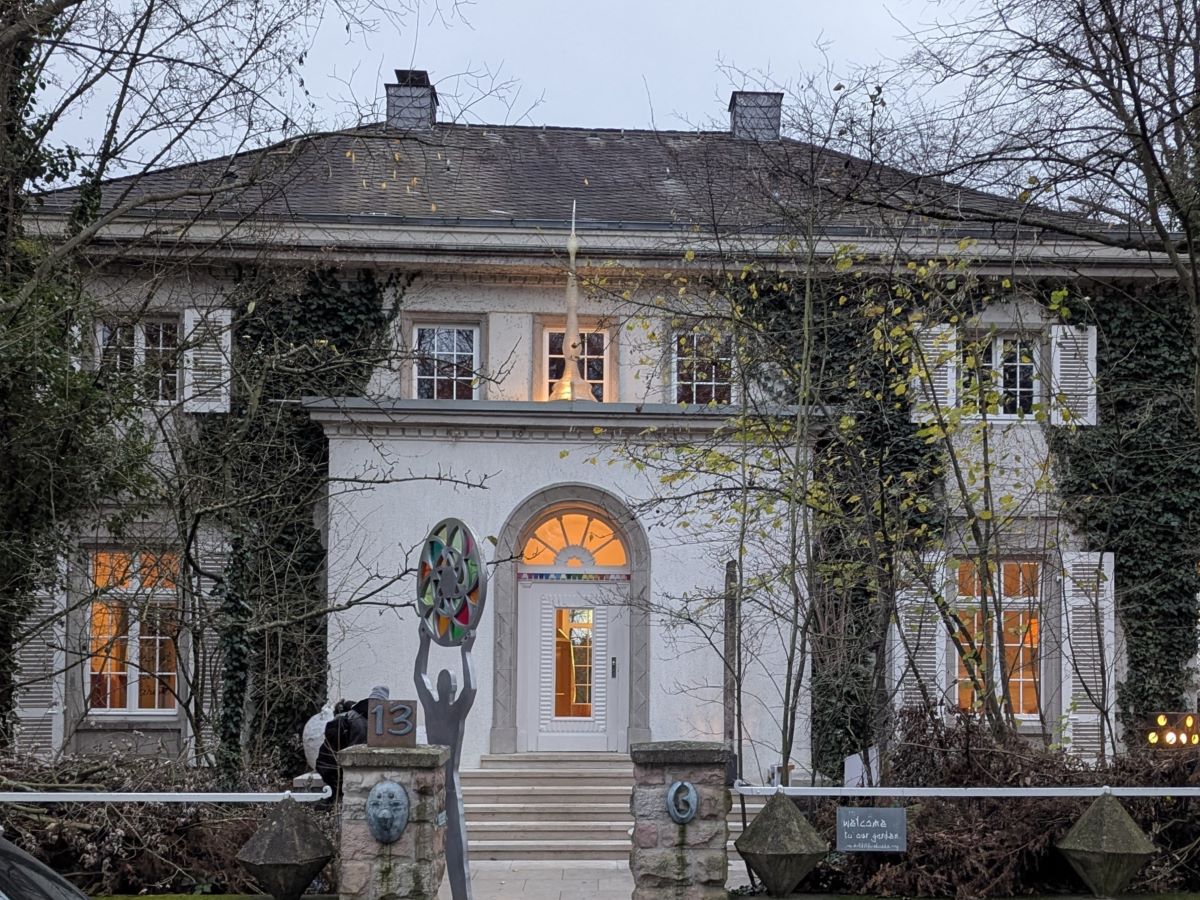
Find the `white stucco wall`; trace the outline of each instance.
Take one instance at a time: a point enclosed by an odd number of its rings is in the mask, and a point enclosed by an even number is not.
[[[457,440],[431,434],[332,436],[330,441],[329,590],[331,603],[340,604],[363,597],[412,565],[427,531],[439,520],[450,515],[469,523],[490,555],[495,549],[485,537],[499,535],[516,507],[529,496],[552,485],[575,483],[598,487],[631,504],[648,495],[647,476],[620,462],[607,464],[614,455],[601,448],[595,465],[587,461],[598,453],[589,429],[571,440],[530,431],[525,437],[464,431]],[[388,683],[394,697],[414,697],[412,664],[418,644],[416,616],[410,604],[415,592],[415,579],[411,575],[383,588],[366,602],[332,616],[330,623],[330,697],[362,697],[374,683]],[[720,633],[710,638],[689,627],[667,628],[663,616],[651,614],[650,725],[653,739],[719,739],[722,727]],[[650,589],[652,606],[667,606],[688,593],[719,594],[728,553],[719,537],[642,518],[651,553]],[[766,648],[751,659],[747,676],[745,718],[755,754],[747,753],[747,774],[754,778],[778,760],[777,726],[781,648]],[[492,720],[495,629],[493,605],[489,603],[479,627],[474,656],[479,691],[468,725],[462,764],[473,767],[487,751]],[[430,671],[459,664],[457,652],[433,648]],[[807,709],[793,762],[808,766]],[[444,481],[402,479],[440,472]],[[367,487],[362,479],[380,481]]]

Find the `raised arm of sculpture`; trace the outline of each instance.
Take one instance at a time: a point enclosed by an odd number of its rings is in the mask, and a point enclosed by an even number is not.
[[[475,638],[475,632],[472,628],[465,636],[461,645],[461,656],[464,682],[462,691],[455,701],[455,707],[461,706],[469,710],[475,698],[477,689],[471,652]]]
[[[414,681],[422,706],[428,710],[434,702],[433,687],[427,672],[431,637],[425,627],[419,625],[419,647],[415,662]]]

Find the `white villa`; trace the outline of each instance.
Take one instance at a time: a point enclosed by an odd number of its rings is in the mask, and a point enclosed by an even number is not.
[[[626,752],[632,742],[667,739],[727,739],[730,732],[721,610],[732,537],[651,502],[660,492],[659,471],[632,462],[630,447],[712,441],[738,400],[730,360],[655,319],[654,297],[680,272],[701,273],[721,256],[690,175],[710,166],[708,209],[720,200],[739,241],[765,267],[791,265],[750,194],[762,188],[764,147],[798,148],[780,135],[781,94],[735,92],[728,131],[666,132],[456,124],[437,122],[437,96],[425,72],[403,71],[387,87],[388,121],[142,178],[140,193],[277,165],[288,181],[242,224],[230,223],[226,207],[173,199],[127,215],[104,232],[107,261],[94,280],[117,304],[162,240],[196,247],[195,264],[161,283],[155,301],[127,326],[132,365],[158,366],[160,398],[186,416],[221,416],[237,364],[221,293],[232,269],[246,259],[299,267],[314,263],[411,276],[393,334],[399,365],[377,374],[366,397],[311,397],[305,406],[329,439],[329,497],[320,514],[325,535],[330,699],[364,697],[374,684],[387,684],[394,698],[411,696],[417,628],[413,571],[422,541],[435,522],[453,516],[470,525],[492,563],[487,604],[472,652],[478,692],[466,733],[464,767],[496,754]],[[1112,713],[1120,659],[1111,555],[1088,552],[1044,503],[1049,452],[1033,404],[1051,404],[1053,423],[1095,423],[1095,330],[1053,324],[1040,309],[994,307],[980,320],[928,329],[923,339],[934,387],[924,398],[952,408],[959,339],[991,328],[993,363],[1012,404],[996,416],[997,479],[1009,479],[1024,517],[1001,565],[1005,613],[995,625],[1012,670],[1008,687],[1025,731],[1062,736],[1089,755],[1118,740]],[[21,663],[28,675],[21,699],[22,741],[30,749],[88,751],[120,740],[144,750],[186,751],[195,737],[179,707],[192,671],[186,635],[118,602],[129,581],[169,598],[178,555],[155,544],[148,525],[144,546],[136,528],[118,540],[100,531],[88,536],[61,593],[45,598],[43,610],[63,613],[31,641]],[[924,582],[906,588],[889,643],[898,701],[971,707],[972,693]],[[744,763],[747,777],[765,779],[782,762],[811,771],[808,681],[802,678],[792,759],[780,760],[779,725],[787,631],[776,627],[745,660]],[[1018,263],[1006,235],[983,233],[974,248],[984,270],[1136,276],[1139,264],[1118,250],[1038,236],[1025,243]],[[928,570],[951,605],[979,603],[980,582],[950,547]],[[896,240],[867,221],[823,222],[823,246],[884,253]],[[562,387],[574,353],[568,326],[568,238],[579,237],[578,376]],[[945,255],[962,236],[931,229],[913,235],[904,252]],[[37,219],[52,236],[66,215],[50,196]],[[431,667],[458,667],[459,655],[437,648]],[[687,604],[704,611],[689,625],[670,612]]]

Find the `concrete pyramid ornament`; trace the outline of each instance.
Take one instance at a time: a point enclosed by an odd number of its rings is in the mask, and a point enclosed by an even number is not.
[[[1114,897],[1124,889],[1132,878],[1158,850],[1114,796],[1105,794],[1095,800],[1057,845],[1072,867],[1093,893],[1099,897]]]
[[[332,858],[334,848],[307,812],[295,800],[285,799],[272,810],[266,821],[237,853],[237,860],[275,900],[296,900]]]
[[[752,823],[735,842],[736,849],[763,882],[770,896],[781,897],[791,894],[802,880],[829,851],[829,845],[821,837],[788,797],[781,793],[776,793],[767,802]]]

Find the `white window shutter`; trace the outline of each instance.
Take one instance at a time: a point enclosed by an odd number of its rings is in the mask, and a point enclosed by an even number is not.
[[[1061,588],[1062,610],[1060,655],[1062,712],[1065,740],[1074,752],[1089,758],[1115,753],[1114,729],[1116,648],[1113,554],[1106,553],[1064,552],[1062,556]]]
[[[923,325],[916,330],[913,365],[915,372],[911,386],[912,414],[913,421],[928,421],[943,415],[957,404],[957,392],[959,361],[958,334],[956,326],[948,324]]]
[[[1097,330],[1095,326],[1077,327],[1057,324],[1050,327],[1051,380],[1050,387],[1050,420],[1052,425],[1097,425],[1096,357],[1097,353]]]
[[[896,619],[891,642],[893,677],[897,708],[924,707],[929,701],[939,706],[944,702],[948,688],[947,667],[947,637],[941,615],[930,587],[940,588],[944,598],[947,577],[944,559],[939,556],[922,559],[923,573],[910,572],[900,576],[906,580],[896,595]]]
[[[39,596],[36,608],[21,627],[34,630],[17,650],[16,743],[20,751],[43,757],[52,756],[62,749],[65,725],[63,702],[65,658],[64,598],[56,592]]]
[[[188,413],[229,412],[232,374],[232,310],[225,308],[204,309],[190,308],[184,310],[183,407]]]

